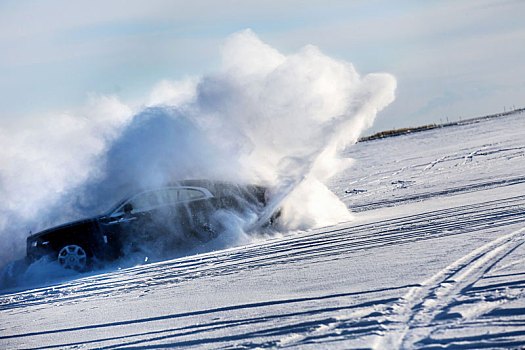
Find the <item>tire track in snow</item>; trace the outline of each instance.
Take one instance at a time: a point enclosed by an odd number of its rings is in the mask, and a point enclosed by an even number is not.
[[[197,278],[233,274],[245,270],[261,268],[271,265],[292,263],[310,259],[338,260],[356,251],[462,234],[482,229],[500,227],[525,222],[525,195],[504,199],[440,210],[398,218],[357,225],[348,224],[336,226],[265,241],[251,245],[176,259],[107,273],[102,277],[98,275],[85,277],[57,286],[48,287],[0,296],[0,310],[11,309],[50,302],[73,302],[77,299],[104,297],[167,284],[177,284]]]
[[[389,318],[393,323],[387,333],[379,337],[373,348],[409,349],[418,347],[417,343],[428,336],[434,328],[432,327],[439,315],[472,285],[497,263],[525,242],[525,228],[501,237],[477,249],[453,263],[416,287],[411,288],[401,300],[393,305],[392,312]]]
[[[347,258],[356,251],[462,234],[490,228],[502,228],[508,225],[525,223],[525,195],[457,207],[359,225],[346,224],[274,239],[244,247],[240,247],[182,258],[78,279],[55,286],[0,296],[0,309],[9,310],[50,303],[60,304],[91,301],[111,296],[118,297],[130,292],[139,293],[147,289],[168,287],[203,277],[227,275],[268,266],[306,261],[314,262]],[[183,323],[179,328],[156,326],[149,333],[131,332],[125,336],[117,334],[107,338],[98,337],[85,343],[57,344],[58,347],[85,345],[119,347],[123,346],[160,347],[168,342],[170,346],[187,346],[196,345],[204,338],[210,346],[222,344],[236,344],[247,348],[259,346],[298,346],[352,341],[361,344],[371,344],[370,339],[378,334],[399,335],[403,319],[398,315],[389,313],[401,294],[375,290],[377,294],[364,299],[362,303],[346,299],[351,295],[333,295],[325,297],[340,304],[334,310],[328,305],[314,305],[300,314],[283,314],[277,306],[310,301],[294,300],[273,301],[266,304],[229,306],[215,310],[201,310],[196,313],[220,314],[231,309],[248,311],[254,309],[256,315],[208,323],[192,327],[194,315],[165,315],[152,319],[144,319],[144,324],[153,324],[177,318]],[[102,329],[116,329],[136,324],[137,320],[119,320],[113,324],[90,325],[88,329],[78,329],[87,332],[94,327]],[[436,277],[436,283],[451,278],[446,282],[438,285],[444,293],[454,280],[451,269],[449,277],[446,270]],[[50,334],[30,334],[6,335],[4,341],[48,336]],[[477,257],[470,254],[456,272],[464,271]],[[412,289],[430,292],[433,285],[431,279],[422,287]],[[52,331],[57,334],[66,334],[77,329],[60,329]],[[414,342],[421,338],[414,332],[407,334],[407,339],[413,336]],[[466,274],[462,286],[475,279]],[[488,263],[483,254],[478,255],[479,261]],[[451,298],[439,299],[445,307]],[[243,330],[248,324],[253,330],[247,333]],[[351,297],[361,298],[362,290]],[[417,300],[412,298],[411,305],[417,307]],[[414,286],[399,286],[400,291]],[[433,312],[438,316],[441,308],[436,308]],[[423,318],[420,324],[432,322]],[[335,310],[346,310],[343,315]],[[458,295],[455,288],[452,295]],[[485,248],[485,254],[491,253]]]
[[[525,177],[517,177],[513,178],[506,178],[498,180],[494,180],[456,187],[447,188],[447,189],[430,192],[423,192],[399,198],[391,199],[385,199],[378,202],[368,202],[361,204],[356,204],[351,207],[352,211],[356,212],[360,212],[398,205],[401,203],[405,203],[423,200],[436,197],[485,190],[499,187],[515,185],[525,183]]]

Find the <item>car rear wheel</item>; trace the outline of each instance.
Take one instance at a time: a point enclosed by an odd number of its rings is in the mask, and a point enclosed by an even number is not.
[[[87,266],[88,258],[85,250],[79,245],[72,244],[64,246],[59,252],[58,255],[58,261],[62,267],[68,269],[72,269],[77,271],[81,271],[85,270]]]

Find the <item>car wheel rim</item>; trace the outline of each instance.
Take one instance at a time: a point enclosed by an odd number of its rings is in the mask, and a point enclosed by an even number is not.
[[[67,269],[71,269],[79,271],[86,267],[87,260],[87,256],[85,250],[81,247],[77,245],[67,245],[61,249],[58,255],[58,260],[61,266]]]

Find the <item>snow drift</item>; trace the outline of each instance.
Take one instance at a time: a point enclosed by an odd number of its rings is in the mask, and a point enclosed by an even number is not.
[[[113,97],[94,97],[88,106],[78,111],[35,117],[29,123],[0,128],[1,145],[0,154],[0,230],[5,247],[0,264],[24,255],[24,241],[29,229],[35,231],[68,220],[97,213],[111,205],[121,194],[134,187],[151,187],[174,179],[189,178],[207,178],[265,184],[272,187],[272,202],[283,207],[282,225],[284,230],[302,229],[349,220],[351,216],[346,207],[324,184],[328,178],[350,165],[352,160],[339,158],[340,151],[357,140],[363,130],[371,125],[377,113],[394,100],[396,80],[389,74],[371,74],[361,77],[351,64],[328,57],[312,46],[306,46],[296,54],[285,55],[264,43],[250,29],[229,36],[223,47],[221,69],[213,73],[177,81],[164,81],[158,84],[140,108],[133,108]],[[247,237],[236,227],[221,244],[236,244]]]

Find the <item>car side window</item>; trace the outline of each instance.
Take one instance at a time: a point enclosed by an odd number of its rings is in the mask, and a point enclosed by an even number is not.
[[[206,197],[206,196],[202,191],[195,189],[182,189],[180,190],[179,191],[179,201],[182,201],[193,200]]]
[[[167,205],[174,204],[180,201],[179,194],[179,190],[176,188],[166,188],[158,190],[142,193],[135,198],[131,200],[134,210],[146,210],[151,209],[155,207]],[[193,194],[194,198],[197,195]]]
[[[168,205],[172,204],[177,203],[178,199],[178,190],[175,188],[168,188],[157,191],[159,200],[161,205]]]
[[[133,205],[133,210],[136,211],[146,210],[147,209],[158,206],[160,203],[160,199],[156,192],[158,191],[149,191],[151,192],[146,192],[139,195],[132,199],[130,203]]]
[[[198,189],[188,188],[183,189],[179,188],[166,188],[162,189],[140,193],[123,204],[111,214],[112,217],[116,217],[124,215],[124,205],[129,202],[133,208],[133,213],[150,210],[160,206],[171,205],[179,202],[195,200],[206,197],[206,193]]]

